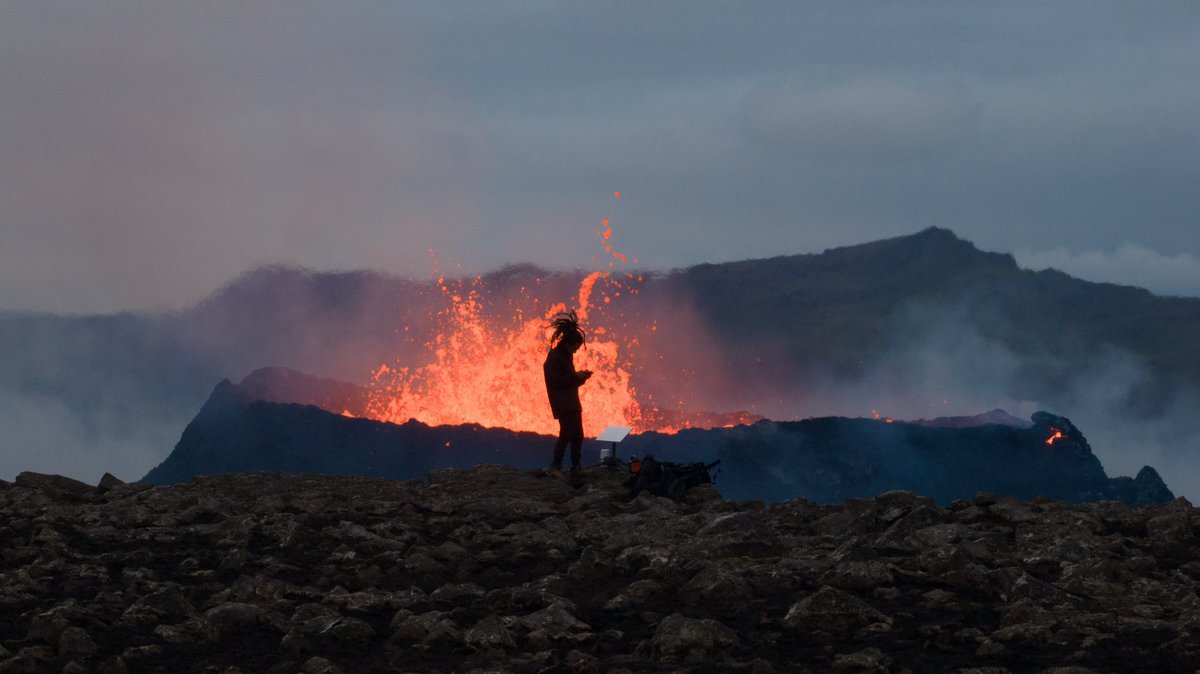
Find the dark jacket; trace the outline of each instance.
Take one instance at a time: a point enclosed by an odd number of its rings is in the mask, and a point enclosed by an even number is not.
[[[565,414],[582,411],[578,390],[585,380],[574,369],[573,354],[563,342],[559,342],[548,354],[543,367],[548,397],[554,418],[559,418]]]

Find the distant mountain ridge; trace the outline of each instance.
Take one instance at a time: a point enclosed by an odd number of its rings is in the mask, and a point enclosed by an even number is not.
[[[1160,297],[1140,288],[1078,280],[1055,270],[1033,271],[1020,269],[1012,255],[984,252],[945,229],[929,228],[916,234],[812,254],[689,267],[669,280],[699,299],[696,305],[727,340],[754,338],[777,342],[776,335],[784,332],[794,347],[785,351],[849,343],[862,350],[853,355],[827,348],[828,357],[853,370],[862,352],[871,353],[885,337],[883,327],[896,308],[914,303],[953,305],[978,327],[1017,348],[1027,344],[1043,344],[1055,352],[1070,352],[1083,347],[1112,346],[1140,355],[1160,374],[1178,376],[1200,384],[1200,357],[1195,340],[1200,334],[1200,298]],[[772,321],[762,321],[762,311],[768,311]],[[790,316],[799,319],[779,325]]]
[[[855,381],[884,368],[917,381],[928,374],[905,363],[893,365],[899,345],[925,340],[928,326],[941,326],[947,344],[967,344],[961,333],[1005,349],[1004,377],[983,394],[994,405],[1006,400],[1026,400],[1071,414],[1078,397],[1064,395],[1079,382],[1078,374],[1105,366],[1117,352],[1143,371],[1124,382],[1112,416],[1153,420],[1182,398],[1200,391],[1200,298],[1158,297],[1142,289],[1082,281],[1054,271],[1022,271],[1010,255],[984,252],[945,229],[927,229],[912,235],[808,254],[715,264],[645,274],[637,294],[625,293],[604,308],[622,312],[631,330],[656,323],[656,330],[639,336],[643,359],[657,364],[634,374],[639,389],[657,396],[676,388],[700,398],[688,404],[701,409],[745,409],[757,401],[785,401],[774,418],[812,416],[815,386]],[[22,448],[41,423],[75,431],[80,456],[97,445],[131,447],[162,458],[169,451],[160,438],[176,437],[208,395],[214,380],[238,379],[265,365],[277,366],[362,384],[371,370],[386,362],[416,362],[434,326],[429,315],[445,301],[436,284],[365,272],[324,273],[278,266],[249,271],[198,305],[173,313],[75,317],[0,313],[0,396],[26,402],[0,414],[0,443]],[[584,272],[549,271],[523,263],[481,275],[477,283],[490,311],[503,312],[522,287],[536,289],[542,308],[555,301],[572,302]],[[96,459],[97,475],[108,469],[128,477],[137,472],[107,455]],[[64,473],[66,465],[6,465],[0,458],[0,472],[14,473],[31,468]],[[862,399],[862,409],[869,410],[876,402]]]

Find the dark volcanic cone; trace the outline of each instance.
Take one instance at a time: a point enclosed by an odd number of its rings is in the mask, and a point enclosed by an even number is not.
[[[618,450],[621,456],[638,455],[679,462],[722,461],[717,483],[726,495],[739,499],[783,500],[798,496],[821,502],[836,502],[897,489],[915,491],[943,504],[984,491],[1021,498],[1043,496],[1071,502],[1118,500],[1133,504],[1168,501],[1173,497],[1151,468],[1135,478],[1110,479],[1078,429],[1065,418],[1039,411],[1027,428],[998,424],[958,428],[831,417],[791,422],[761,421],[753,425],[667,434],[649,433],[629,437]],[[312,405],[285,404],[256,400],[247,391],[226,381],[221,383],[186,430],[171,455],[143,479],[147,482],[165,484],[187,481],[198,475],[262,470],[344,474],[421,480],[430,470],[496,463],[527,469],[549,464],[553,438],[473,425],[430,427],[414,421],[398,425],[332,414]],[[598,461],[599,444],[587,443],[584,462]]]

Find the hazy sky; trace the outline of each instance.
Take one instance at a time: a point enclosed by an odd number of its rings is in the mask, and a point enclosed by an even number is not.
[[[988,250],[1012,252],[1029,267],[1055,266],[1085,278],[1144,285],[1163,293],[1200,293],[1200,3],[1057,2],[1005,3],[591,2],[7,2],[0,5],[0,308],[75,312],[178,307],[197,300],[242,271],[262,262],[293,262],[321,269],[370,268],[422,277],[432,272],[429,249],[475,273],[520,260],[570,268],[592,265],[599,220],[611,217],[618,246],[649,268],[807,252],[942,226]]]

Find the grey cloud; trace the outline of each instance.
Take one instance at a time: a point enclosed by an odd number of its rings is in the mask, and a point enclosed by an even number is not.
[[[793,83],[760,87],[747,98],[745,112],[747,130],[755,142],[799,152],[811,161],[829,162],[890,160],[927,156],[974,142],[979,133],[981,107],[963,87],[941,86],[878,80],[845,82],[835,86],[812,89]]]
[[[318,268],[372,267],[417,276],[428,274],[428,247],[476,272],[525,259],[558,266],[587,266],[596,249],[590,233],[599,218],[617,215],[628,251],[653,268],[800,252],[945,226],[993,251],[1035,247],[1116,247],[1126,242],[1200,256],[1196,156],[1200,151],[1200,21],[1194,4],[1162,5],[1150,13],[1118,3],[967,5],[957,3],[857,4],[674,2],[551,3],[173,4],[116,1],[99,4],[8,4],[0,12],[0,307],[81,311],[181,306],[261,261],[295,262]],[[617,209],[607,197],[617,188],[628,196]]]
[[[25,68],[10,66],[24,95],[5,98],[5,179],[0,186],[6,208],[1,219],[7,245],[0,249],[4,269],[24,272],[5,283],[0,306],[74,311],[176,306],[197,299],[241,271],[265,261],[294,260],[328,268],[422,264],[427,246],[453,248],[457,243],[451,220],[471,227],[481,219],[470,195],[479,193],[477,156],[487,153],[487,142],[470,112],[427,81],[405,75],[386,58],[360,47],[364,60],[380,56],[366,75],[338,54],[344,42],[319,43],[316,25],[289,36],[279,51],[255,46],[254,24],[270,29],[272,21],[248,10],[220,16],[231,32],[220,31],[214,45],[180,29],[203,12],[149,10],[124,27],[100,20],[114,32],[105,40],[45,25],[64,53],[25,44],[12,48],[25,57]],[[43,84],[24,77],[36,71]]]

